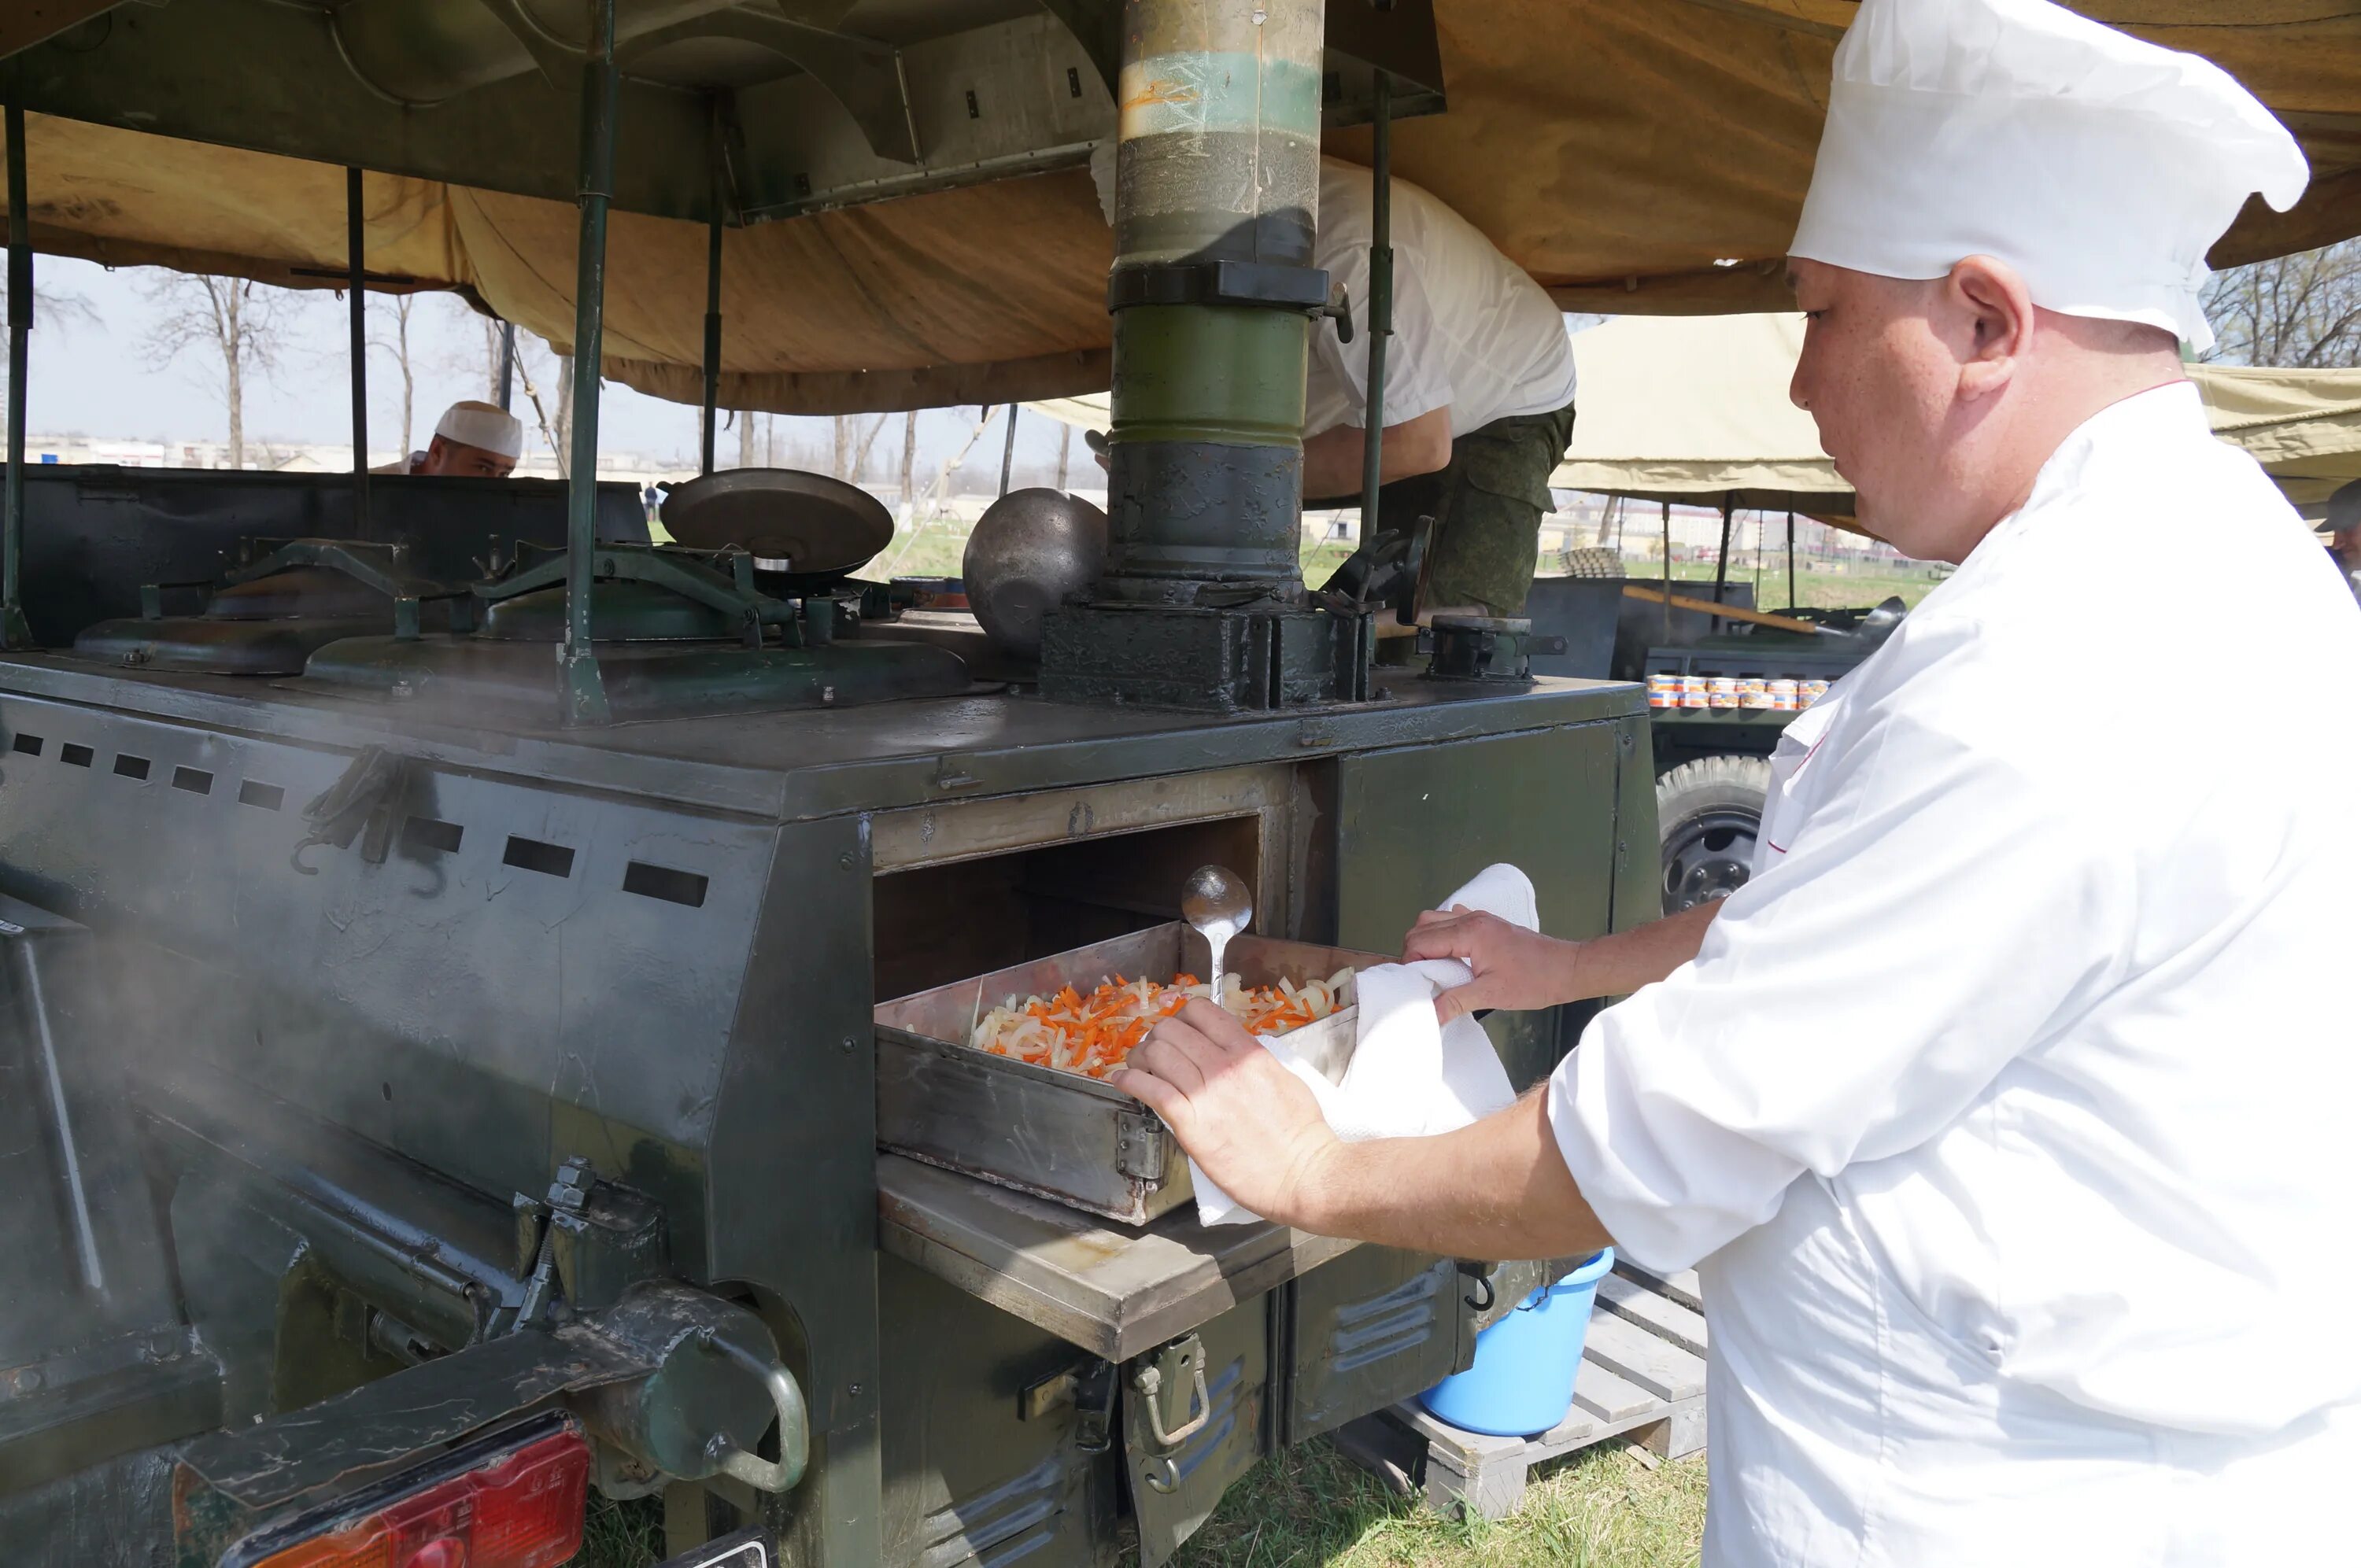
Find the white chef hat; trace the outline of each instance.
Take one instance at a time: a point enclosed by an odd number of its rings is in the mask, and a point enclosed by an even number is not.
[[[1837,50],[1828,117],[1791,255],[1900,280],[1940,278],[1967,255],[1992,255],[2019,270],[2036,303],[2061,313],[2146,323],[2169,330],[2201,352],[2213,341],[2199,303],[2207,252],[2255,191],[2282,212],[2301,196],[2310,170],[2290,132],[2229,74],[2204,59],[2147,43],[2043,0],[1864,0]]]
[[[451,405],[439,421],[434,433],[435,436],[486,451],[514,460],[522,456],[524,428],[519,420],[492,403],[465,399]]]

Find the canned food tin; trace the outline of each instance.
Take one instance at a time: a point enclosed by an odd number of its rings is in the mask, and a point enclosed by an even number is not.
[[[1712,708],[1724,709],[1738,707],[1738,686],[1735,678],[1724,676],[1709,677],[1708,691],[1708,704]]]
[[[1767,693],[1772,709],[1778,711],[1794,711],[1797,709],[1799,694],[1797,683],[1790,679],[1775,679],[1767,683]]]

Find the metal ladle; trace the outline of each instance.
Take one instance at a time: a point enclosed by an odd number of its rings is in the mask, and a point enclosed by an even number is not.
[[[1225,868],[1209,864],[1193,872],[1185,883],[1180,909],[1185,922],[1205,938],[1210,953],[1212,994],[1217,1004],[1226,1005],[1223,983],[1227,941],[1248,927],[1252,913],[1251,895],[1244,881]]]

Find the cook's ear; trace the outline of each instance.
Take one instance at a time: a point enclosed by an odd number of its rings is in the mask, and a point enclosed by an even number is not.
[[[2026,351],[2035,324],[2035,308],[2023,278],[2009,265],[1990,257],[1977,256],[1960,260],[1941,282],[1946,304],[1965,325],[1960,343],[1960,393],[1970,401],[1997,392],[2013,378],[2017,359]]]

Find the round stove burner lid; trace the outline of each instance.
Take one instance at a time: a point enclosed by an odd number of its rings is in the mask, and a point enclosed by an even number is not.
[[[884,505],[857,487],[827,476],[792,469],[745,468],[721,471],[675,486],[669,491],[659,514],[666,530],[680,544],[707,551],[736,545],[765,562],[788,562],[796,574],[841,573],[863,564],[892,542],[893,520]]]

